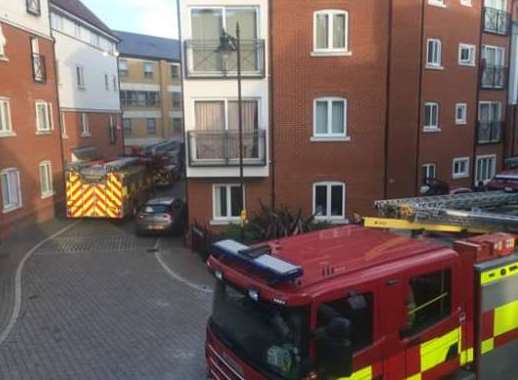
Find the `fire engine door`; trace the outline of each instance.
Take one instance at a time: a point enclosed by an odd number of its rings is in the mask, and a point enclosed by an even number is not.
[[[400,338],[405,354],[406,378],[412,380],[421,380],[426,373],[428,378],[441,378],[449,373],[458,366],[461,350],[461,316],[460,301],[457,289],[458,273],[457,266],[453,264],[428,265],[409,274],[405,280],[406,295],[404,300],[405,318],[400,333]]]

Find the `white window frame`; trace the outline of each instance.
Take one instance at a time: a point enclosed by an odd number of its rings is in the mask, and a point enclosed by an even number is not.
[[[460,4],[463,6],[472,7],[472,0],[460,0]]]
[[[63,16],[57,14],[53,12],[51,12],[51,26],[53,30],[55,30],[63,32],[64,30],[64,20]]]
[[[492,166],[491,170],[493,174],[493,176],[496,175],[496,162],[497,156],[494,154],[490,155],[480,155],[476,157],[475,168],[474,184],[477,186],[479,181],[479,174],[478,165],[479,161],[484,160],[491,159],[492,161]],[[485,184],[487,184],[492,178],[492,177],[481,181]]]
[[[66,116],[65,111],[61,111],[61,120],[62,134],[62,138],[66,139],[68,138],[67,131],[66,120]]]
[[[76,87],[81,90],[85,90],[86,88],[86,81],[84,67],[81,65],[76,65],[75,67]]]
[[[425,163],[421,165],[421,168],[426,170],[427,176],[424,178],[420,178],[421,182],[422,181],[429,178],[437,178],[437,164],[435,163]],[[432,176],[429,175],[429,173],[432,168],[433,170],[434,175]]]
[[[91,136],[91,132],[89,126],[88,114],[86,112],[82,112],[81,114],[80,112],[80,136],[83,137],[89,137]]]
[[[46,133],[50,133],[53,129],[53,115],[52,104],[44,101],[35,101],[36,123],[36,132],[45,134]],[[46,111],[46,125],[42,124],[42,120],[40,120],[38,109],[42,105]]]
[[[8,180],[8,187],[7,192],[12,195],[11,191],[16,191],[17,195],[18,203],[14,204],[4,204],[5,201],[2,197],[2,212],[7,213],[18,209],[23,207],[23,203],[21,189],[20,177],[20,173],[18,169],[14,168],[7,168],[0,171],[0,177],[7,176]],[[14,177],[15,183],[13,187],[10,183],[11,177],[10,177],[14,172],[15,176],[15,179]],[[0,189],[0,194],[3,194],[4,189]],[[2,183],[0,180],[0,187]],[[11,198],[14,196],[10,195]]]
[[[143,67],[144,77],[146,79],[154,79],[155,73],[155,67],[154,63],[149,61],[147,61],[143,63]],[[145,69],[150,66],[151,67],[151,71]],[[149,72],[151,75],[152,76],[146,76]]]
[[[476,45],[463,43],[459,43],[458,60],[458,64],[462,66],[469,66],[473,67],[475,66],[476,56]],[[462,51],[465,49],[469,51],[469,60],[462,60]]]
[[[345,10],[330,9],[321,10],[315,11],[313,15],[313,50],[312,55],[320,56],[324,55],[351,55],[351,52],[349,48],[349,12]],[[333,48],[334,38],[333,28],[334,26],[334,15],[345,15],[345,34],[344,39],[346,45],[342,48]],[[327,48],[317,48],[317,19],[319,15],[328,15],[328,35]]]
[[[442,62],[442,42],[440,39],[436,38],[428,38],[426,41],[426,68],[437,69],[443,69]],[[436,44],[438,62],[431,62],[428,60],[430,55],[430,45],[432,42]]]
[[[5,47],[7,43],[7,40],[4,33],[3,34],[2,26],[0,23],[0,61],[6,61],[7,59],[6,51]]]
[[[498,101],[479,101],[479,106],[478,110],[479,120],[477,121],[484,121],[479,118],[482,116],[481,109],[483,105],[491,105],[496,104],[498,109],[498,114],[496,119],[492,119],[488,121],[497,122],[502,122],[503,120],[502,106],[502,102]]]
[[[322,221],[335,222],[339,222],[344,223],[347,221],[346,216],[346,183],[337,181],[323,181],[319,182],[313,183],[312,206],[313,213],[315,220]],[[333,216],[331,214],[331,209],[332,201],[331,197],[332,193],[332,186],[342,186],[342,214]],[[316,188],[322,186],[326,187],[327,194],[326,215],[316,215]]]
[[[311,141],[350,141],[351,139],[348,133],[348,102],[346,98],[336,97],[320,97],[314,99],[313,104],[313,133]],[[344,106],[344,133],[332,133],[332,102],[343,102]],[[327,102],[328,111],[327,126],[327,133],[317,133],[317,102]]]
[[[423,131],[428,132],[436,132],[441,130],[440,127],[440,106],[438,102],[426,102],[424,103],[423,116]],[[426,115],[427,110],[426,112],[427,107],[432,107],[432,106],[437,108],[436,115],[437,113],[436,120],[437,118],[436,123],[435,125],[425,125]]]
[[[193,98],[191,104],[191,110],[192,120],[196,121],[196,102],[220,102],[224,103],[224,108],[225,126],[224,130],[229,130],[228,103],[231,102],[237,102],[239,98],[225,98],[217,97],[213,98],[207,97],[202,97],[198,98]],[[247,97],[243,97],[241,101],[254,101],[257,103],[258,117],[258,131],[264,130],[263,124],[262,103],[262,98]],[[183,96],[181,99],[183,106]]]
[[[212,188],[212,204],[213,224],[228,224],[242,221],[240,216],[230,216],[231,212],[231,188],[240,188],[240,184],[234,183],[230,184],[214,184]],[[217,196],[217,188],[226,188],[226,201],[227,215],[230,215],[225,217],[216,215],[216,203],[220,200]],[[242,196],[243,200],[243,209],[246,209],[246,184],[243,188],[243,192]]]
[[[486,61],[486,66],[495,67],[505,67],[506,63],[506,48],[501,46],[492,45],[484,44],[482,47],[481,55],[481,59]],[[489,50],[494,50],[495,52],[495,57],[496,57],[500,58],[500,62],[490,62],[492,63],[487,62],[486,53]],[[497,55],[497,51],[499,52]]]
[[[0,97],[0,117],[2,120],[2,124],[6,126],[6,128],[0,131],[0,137],[8,137],[17,135],[13,132],[11,114],[10,103],[10,99],[6,97]]]
[[[466,125],[467,123],[467,103],[456,103],[455,108],[455,124],[458,125]],[[459,109],[463,109],[463,118],[458,118],[458,113]]]
[[[39,166],[40,186],[41,194],[41,198],[43,199],[51,197],[55,194],[54,189],[53,183],[52,166],[51,161],[47,160],[40,162]],[[42,168],[45,174],[46,179],[42,175]],[[47,182],[46,184],[43,182]],[[46,189],[43,187],[47,187]]]
[[[500,3],[503,5],[502,7],[494,6],[494,4],[487,4],[491,1],[485,0],[483,6],[485,7],[489,7],[500,10],[505,11],[507,10],[507,5],[508,5],[506,0],[504,0]]]
[[[444,8],[446,7],[445,0],[428,0],[428,4],[432,6],[440,7]]]
[[[455,179],[469,178],[470,172],[470,157],[458,157],[453,159],[452,166],[452,178]],[[465,170],[461,172],[457,172],[456,169],[456,164],[462,162],[465,164]]]

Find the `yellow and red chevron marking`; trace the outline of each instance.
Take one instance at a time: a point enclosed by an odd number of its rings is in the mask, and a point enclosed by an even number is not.
[[[79,175],[70,174],[67,179],[67,213],[69,217],[76,218],[86,217],[99,218],[107,217],[108,218],[120,218],[122,205],[122,193],[120,181],[111,174],[106,184],[96,183],[86,184],[81,182]]]
[[[518,340],[518,300],[516,300],[492,310],[485,312],[482,317],[482,326],[481,333],[482,337],[481,354],[483,355],[492,351],[514,340]]]

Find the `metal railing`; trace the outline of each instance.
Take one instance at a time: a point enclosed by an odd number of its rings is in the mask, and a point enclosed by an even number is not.
[[[511,21],[511,15],[506,11],[490,7],[484,7],[484,31],[486,32],[499,34],[503,35],[507,35],[509,33]]]
[[[239,166],[239,132],[236,130],[226,130],[222,131],[192,131],[188,132],[188,139],[189,165],[193,167],[198,166]],[[264,130],[258,130],[249,132],[243,132],[243,164],[246,166],[262,166],[266,165],[266,134]]]
[[[506,86],[506,67],[502,66],[492,66],[490,65],[483,68],[481,82],[481,88],[486,89],[504,89]]]
[[[478,123],[477,136],[477,140],[478,144],[494,144],[502,142],[503,121],[479,121]]]
[[[39,16],[40,14],[41,16],[41,9],[40,0],[26,0],[26,9],[28,13]]]
[[[224,53],[219,50],[220,40],[189,40],[185,42],[186,74],[188,78],[205,77],[223,78],[232,77],[237,77],[237,52]],[[241,40],[241,55],[242,77],[264,77],[265,73],[265,45],[264,40]]]
[[[47,74],[45,57],[39,54],[34,54],[33,52],[32,57],[32,64],[33,76],[33,80],[37,82],[42,83],[46,82],[47,78]]]

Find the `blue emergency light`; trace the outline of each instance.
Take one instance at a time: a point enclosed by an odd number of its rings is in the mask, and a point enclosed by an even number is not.
[[[283,283],[295,280],[303,275],[303,268],[271,255],[271,248],[267,245],[260,246],[251,248],[236,241],[232,240],[224,240],[213,244],[211,253],[217,258],[221,258],[232,261],[246,269],[254,272],[265,278],[269,283],[274,284]]]

